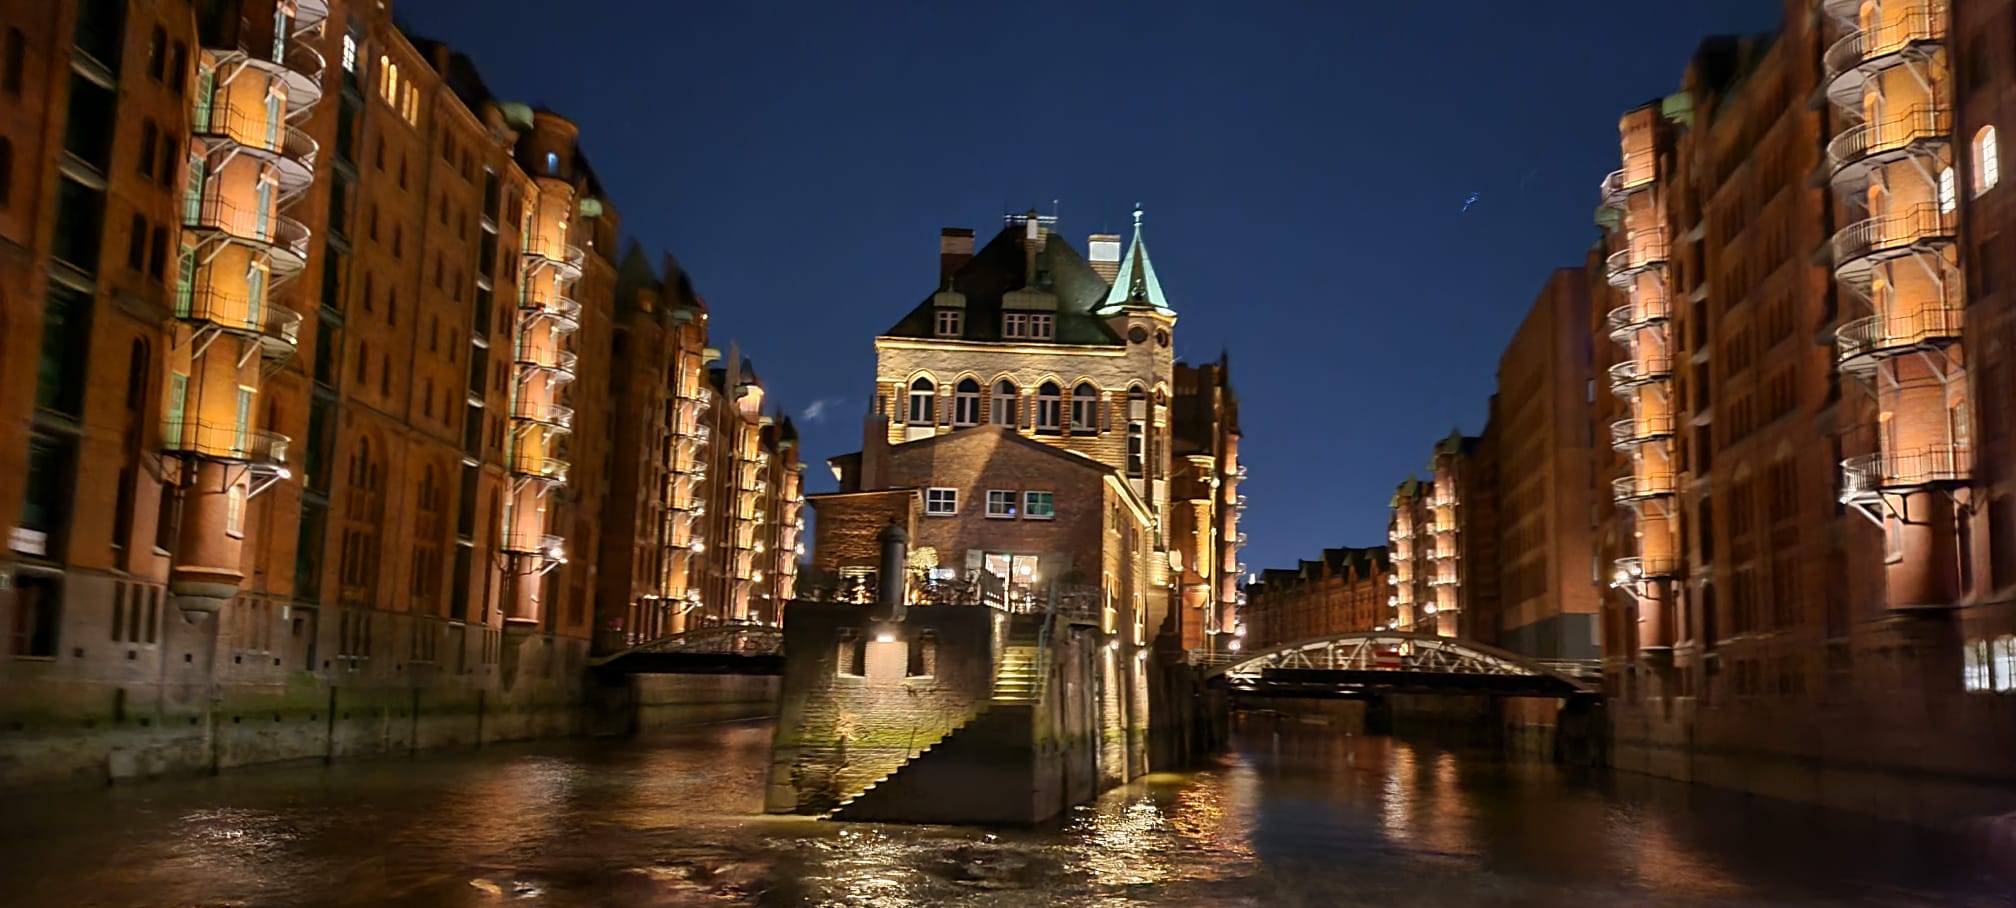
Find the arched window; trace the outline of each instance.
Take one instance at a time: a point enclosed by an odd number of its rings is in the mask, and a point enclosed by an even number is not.
[[[1039,433],[1054,434],[1059,431],[1061,423],[1061,390],[1055,383],[1047,382],[1039,387],[1037,398],[1036,428]]]
[[[1999,152],[1995,126],[1989,125],[1981,128],[1975,135],[1973,142],[1973,183],[1974,193],[1978,195],[1994,188],[1999,182]]]
[[[967,378],[960,381],[955,388],[953,425],[958,426],[970,426],[977,425],[979,421],[979,396],[980,388],[976,380]]]
[[[1012,427],[1017,426],[1019,406],[1018,390],[1012,381],[1003,379],[995,385],[992,394],[990,420],[993,425]]]
[[[1088,382],[1082,382],[1073,388],[1071,407],[1071,429],[1074,434],[1096,434],[1099,430],[1099,391]]]
[[[1956,208],[1956,197],[1955,174],[1952,166],[1948,166],[1939,171],[1937,188],[1939,211],[1942,215],[1950,213]]]
[[[911,383],[909,395],[908,422],[912,424],[931,425],[936,423],[935,410],[935,386],[929,378],[920,376]]]

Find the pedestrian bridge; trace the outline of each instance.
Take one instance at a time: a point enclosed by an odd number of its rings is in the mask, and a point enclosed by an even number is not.
[[[590,668],[605,674],[685,674],[692,673],[779,674],[782,667],[782,629],[773,626],[758,624],[728,624],[705,627],[637,643],[625,649],[590,660]]]
[[[1596,661],[1538,660],[1468,640],[1425,634],[1383,631],[1348,633],[1282,644],[1251,653],[1212,654],[1192,660],[1204,666],[1207,680],[1227,685],[1234,693],[1274,696],[1338,697],[1363,696],[1373,692],[1468,693],[1561,697],[1596,693],[1601,672]]]

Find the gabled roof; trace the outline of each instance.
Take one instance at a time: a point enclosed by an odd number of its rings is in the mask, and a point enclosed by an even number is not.
[[[1037,255],[1034,285],[1028,280],[1023,227],[1020,223],[1008,225],[951,276],[951,289],[964,297],[961,341],[1002,341],[1004,297],[1025,287],[1056,296],[1054,335],[1050,341],[1014,340],[1018,343],[1121,346],[1125,342],[1093,311],[1101,305],[1110,290],[1106,282],[1067,241],[1054,232],[1045,232]],[[908,314],[883,333],[883,337],[928,338],[935,337],[935,299],[945,288],[940,286],[924,297]]]
[[[1175,315],[1174,310],[1169,305],[1156,276],[1142,236],[1143,211],[1137,206],[1133,213],[1134,230],[1129,249],[1121,261],[1119,272],[1098,314],[1111,315],[1130,307],[1149,307],[1164,315]]]

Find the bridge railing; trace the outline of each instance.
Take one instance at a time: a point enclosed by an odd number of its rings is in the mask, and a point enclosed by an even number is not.
[[[783,647],[782,628],[769,625],[749,623],[738,623],[704,627],[643,642],[605,657],[599,662],[608,662],[622,656],[639,653],[685,653],[757,656],[781,655]]]

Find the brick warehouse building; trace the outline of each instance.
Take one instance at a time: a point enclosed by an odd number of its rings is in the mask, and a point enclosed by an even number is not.
[[[1091,686],[1080,692],[1099,703],[1100,778],[1113,785],[1173,756],[1180,743],[1150,734],[1151,700],[1171,697],[1164,671],[1225,630],[1236,601],[1238,483],[1236,404],[1224,361],[1196,369],[1175,363],[1172,350],[1176,312],[1164,294],[1143,239],[1137,210],[1134,234],[1123,255],[1118,236],[1094,235],[1085,260],[1036,212],[1009,217],[1003,230],[976,253],[970,229],[942,234],[938,289],[877,340],[877,393],[861,451],[831,459],[841,491],[811,497],[816,523],[813,565],[823,573],[844,576],[878,571],[877,535],[891,523],[907,531],[911,570],[970,586],[985,604],[1041,611],[1056,597],[1097,603],[1092,638],[1076,637],[1055,659],[1085,658]]]
[[[1400,484],[1390,502],[1388,548],[1392,562],[1387,626],[1394,630],[1478,639],[1473,613],[1495,609],[1497,581],[1497,533],[1495,505],[1496,463],[1484,437],[1461,435],[1459,431],[1434,444],[1426,481],[1412,476]]]
[[[1241,611],[1241,650],[1257,651],[1281,644],[1346,633],[1380,630],[1390,624],[1389,601],[1393,591],[1391,558],[1386,547],[1325,549],[1318,560],[1302,560],[1296,569],[1267,569],[1246,587],[1247,602]]]
[[[2006,300],[1998,135],[2016,73],[2005,38],[2016,17],[1998,0],[1787,3],[1784,29],[1767,39],[1714,39],[1702,45],[1676,94],[1625,114],[1620,124],[1622,168],[1605,181],[1599,220],[1607,229],[1597,360],[1623,404],[1609,430],[1617,489],[1598,514],[1596,552],[1613,563],[1604,594],[1604,650],[1617,766],[1915,818],[2008,810],[2016,727],[2008,707],[2016,676],[2016,606],[2011,606],[2016,521],[2006,520]]]
[[[289,730],[346,690],[371,715],[517,704],[479,732],[489,737],[556,730],[598,617],[627,617],[640,598],[600,582],[617,454],[608,443],[664,401],[628,383],[657,380],[689,392],[698,373],[618,369],[619,319],[638,320],[618,302],[617,217],[563,116],[494,99],[466,57],[398,32],[386,3],[70,1],[9,6],[0,16],[0,229],[1,419],[18,430],[0,448],[0,471],[27,481],[0,485],[9,542],[0,556],[0,614],[10,631],[0,682],[37,711],[10,722],[7,750],[40,753],[38,770],[104,768],[110,746],[119,772],[299,756]],[[776,528],[795,522],[796,476],[775,476],[766,499],[738,484],[679,499],[688,506],[764,514]],[[219,713],[272,712],[282,731],[251,741],[214,726]],[[80,726],[109,730],[69,749],[42,750]],[[400,746],[446,741],[415,717]],[[669,463],[699,428],[657,448]],[[624,495],[671,498],[630,478]],[[789,427],[757,426],[778,449]],[[726,621],[749,610],[703,602]],[[104,740],[138,727],[152,730],[115,746]],[[765,541],[773,554],[797,544],[780,535]]]

